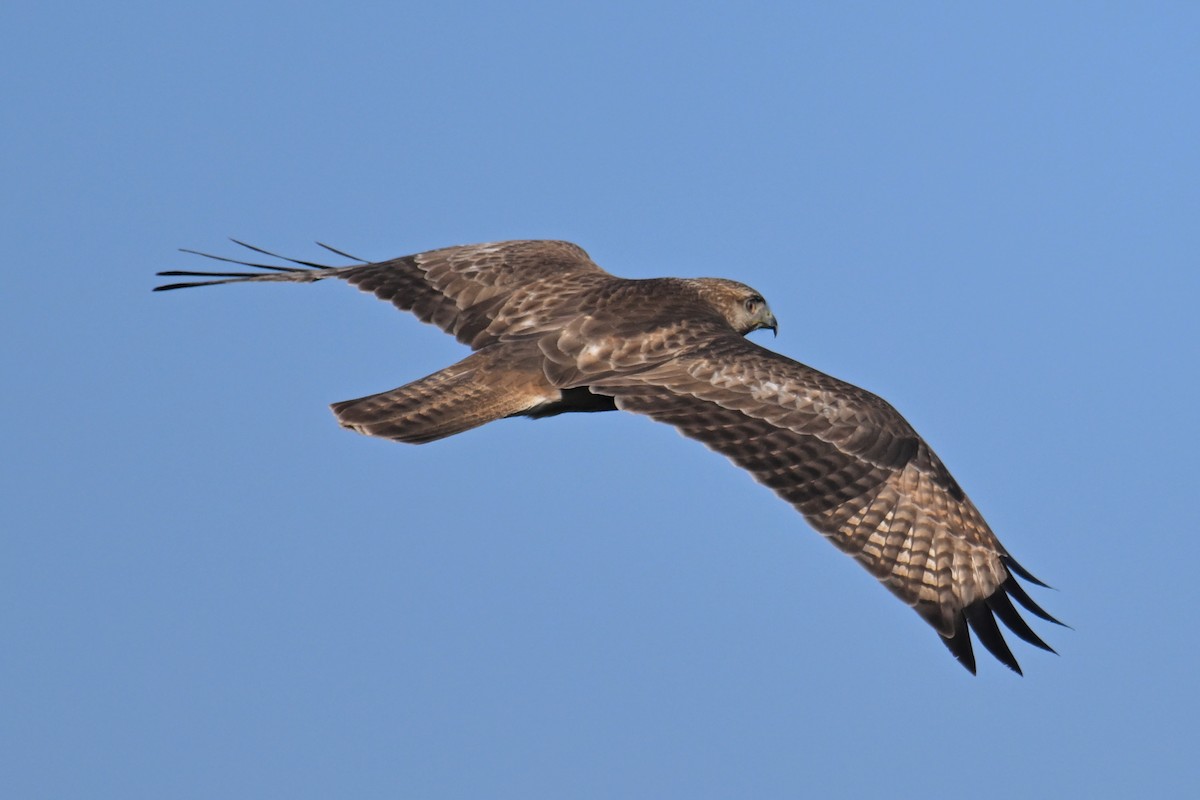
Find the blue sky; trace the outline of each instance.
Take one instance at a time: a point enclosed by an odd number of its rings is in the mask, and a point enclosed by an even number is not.
[[[1036,796],[1182,796],[1197,790],[1195,446],[1200,169],[1200,12],[1194,4],[604,4],[232,4],[180,8],[151,3],[6,5],[0,12],[4,218],[9,221],[1,309],[4,355],[1,636],[3,783],[12,797],[561,797]],[[734,276],[763,292],[782,324],[771,348],[886,396],[934,446],[1015,556],[1055,588],[1034,597],[1075,630],[1036,625],[1060,657],[1014,643],[1024,679],[985,656],[971,678],[920,619],[814,533],[791,509],[723,459],[649,420],[616,414],[501,423],[421,448],[371,440],[338,429],[326,404],[394,387],[456,361],[465,351],[448,337],[345,285],[227,287],[151,295],[155,270],[203,267],[179,246],[237,255],[227,235],[306,258],[318,239],[371,259],[496,238],[569,238],[614,274]]]

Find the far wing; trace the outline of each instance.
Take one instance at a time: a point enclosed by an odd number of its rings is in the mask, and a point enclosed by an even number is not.
[[[208,279],[158,286],[157,291],[236,282],[311,282],[331,277],[341,279],[447,331],[476,350],[501,338],[537,326],[570,295],[612,279],[578,246],[564,241],[526,240],[447,247],[385,261],[335,267],[280,257],[254,246],[242,245],[252,250],[287,261],[294,266],[263,264],[197,253],[206,257],[266,271],[262,272],[164,271],[160,275]]]

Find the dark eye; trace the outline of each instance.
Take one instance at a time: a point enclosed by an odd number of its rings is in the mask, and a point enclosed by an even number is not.
[[[757,312],[764,303],[764,299],[758,295],[752,295],[744,301],[744,306],[747,312],[752,314]]]

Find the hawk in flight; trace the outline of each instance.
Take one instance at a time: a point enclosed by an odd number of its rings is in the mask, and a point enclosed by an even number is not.
[[[1012,600],[1043,620],[1058,623],[1029,597],[1015,577],[1044,586],[1009,555],[958,484],[928,445],[893,407],[879,397],[748,341],[746,333],[778,325],[762,294],[739,282],[712,278],[621,279],[604,271],[577,245],[559,241],[512,241],[445,248],[373,263],[321,246],[357,263],[336,267],[289,259],[284,266],[207,256],[259,272],[166,271],[158,274],[194,279],[160,286],[156,290],[239,282],[312,282],[328,278],[342,279],[451,334],[474,351],[459,363],[396,389],[331,405],[340,424],[363,434],[412,443],[431,442],[507,416],[545,417],[566,412],[625,410],[667,423],[732,460],[796,508],[815,529],[852,557],[931,625],[954,656],[972,673],[976,666],[969,631],[1001,662],[1021,673],[996,619],[1029,644],[1053,652],[1020,616]]]

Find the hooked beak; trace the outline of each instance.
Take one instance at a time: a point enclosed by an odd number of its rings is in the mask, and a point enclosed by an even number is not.
[[[759,327],[765,329],[770,329],[772,332],[774,337],[777,337],[778,333],[778,324],[776,319],[773,314],[768,311]]]

